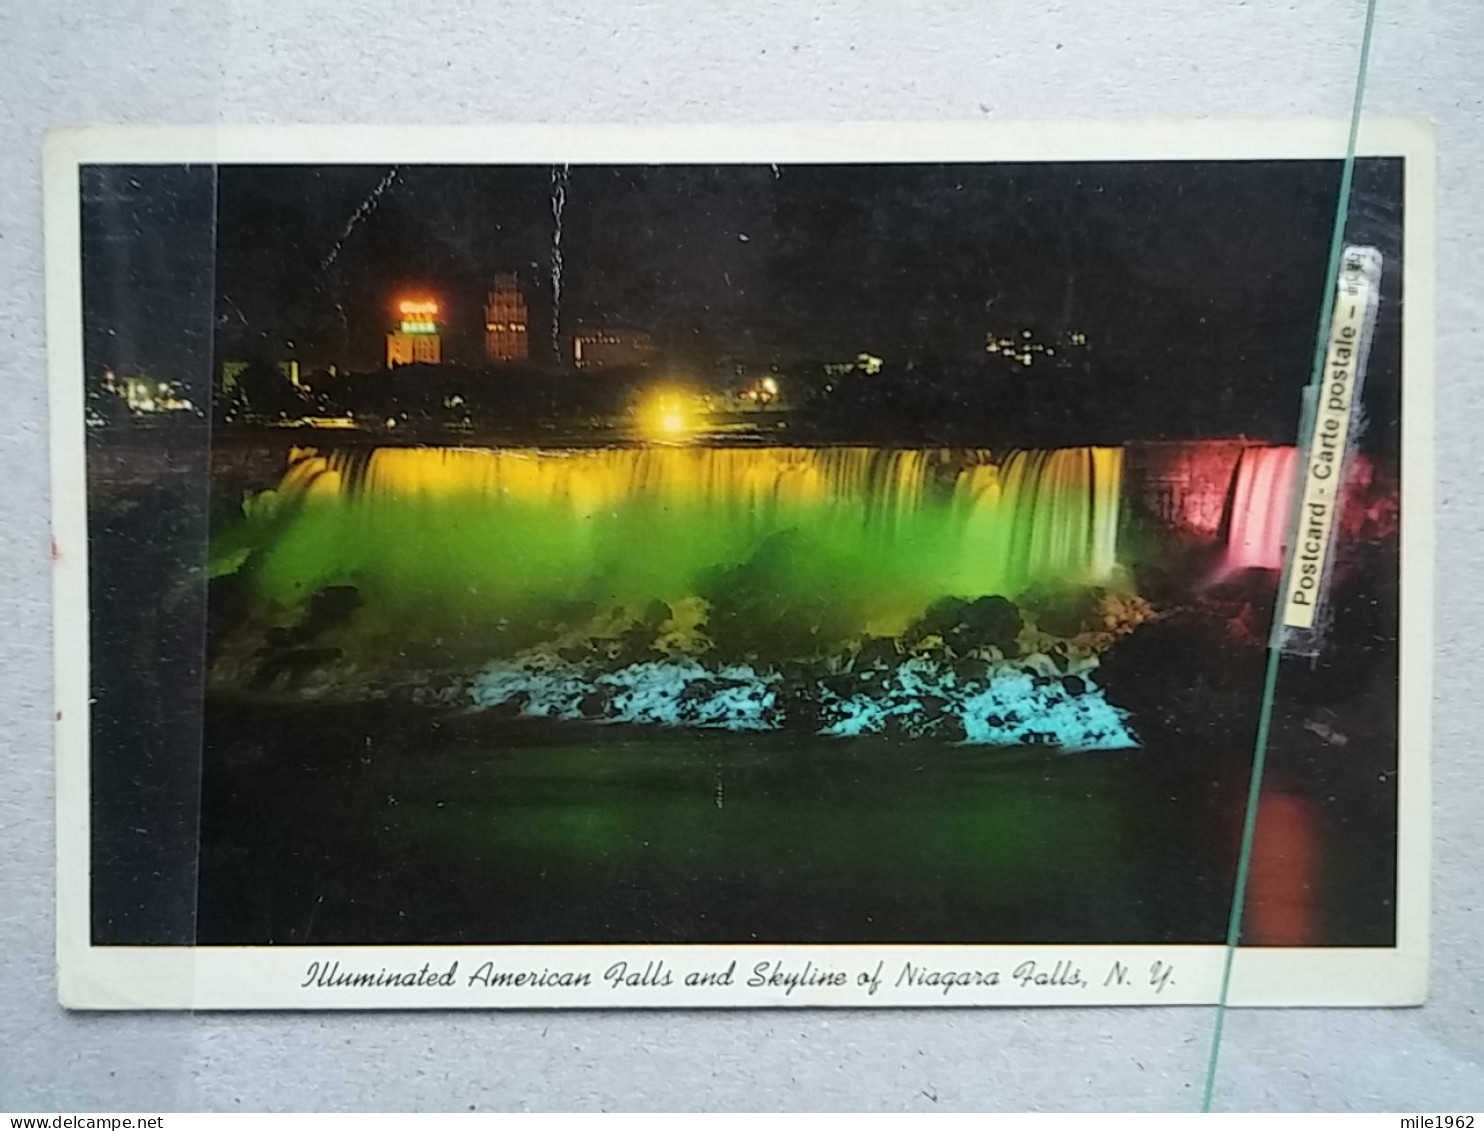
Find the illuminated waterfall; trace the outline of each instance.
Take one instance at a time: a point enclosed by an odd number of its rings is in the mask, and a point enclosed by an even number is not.
[[[1237,465],[1231,498],[1225,566],[1230,571],[1254,568],[1277,570],[1282,568],[1284,547],[1295,488],[1298,454],[1295,447],[1254,447],[1243,450]]]
[[[775,581],[781,603],[798,593],[850,610],[850,618],[871,631],[897,631],[939,596],[1015,595],[1033,583],[1084,584],[1107,580],[1116,565],[1122,451],[1111,447],[1013,452],[997,460],[988,452],[854,448],[766,448],[649,447],[583,450],[386,448],[365,452],[296,451],[277,494],[299,508],[260,548],[254,579],[267,598],[287,605],[328,584],[356,584],[366,597],[423,620],[453,615],[464,621],[535,614],[555,601],[634,608],[695,594],[701,578],[748,562],[779,538],[791,540],[787,568]]]
[[[1001,496],[1012,523],[1011,554],[1014,568],[1027,580],[1043,576],[1058,578],[1071,574],[1076,580],[1101,580],[1116,566],[1117,528],[1122,468],[1121,449],[1075,448],[1050,451],[1018,452],[1010,456],[1002,472]],[[989,521],[998,526],[1005,516],[998,508]]]

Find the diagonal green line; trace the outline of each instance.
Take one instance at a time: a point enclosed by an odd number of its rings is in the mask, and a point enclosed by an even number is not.
[[[1268,643],[1262,698],[1244,817],[1239,857],[1227,932],[1221,982],[1201,1107],[1202,1113],[1210,1112],[1228,1008],[1230,984],[1235,954],[1239,943],[1263,775],[1266,763],[1282,641],[1281,611],[1292,567],[1299,513],[1298,498],[1303,482],[1303,474],[1296,476],[1284,562]],[[1368,0],[1347,143],[1333,225],[1323,298],[1309,386],[1304,391],[1304,409],[1299,436],[1300,468],[1307,466],[1311,419],[1309,410],[1320,387],[1332,319],[1353,177],[1357,141],[1377,0]]]

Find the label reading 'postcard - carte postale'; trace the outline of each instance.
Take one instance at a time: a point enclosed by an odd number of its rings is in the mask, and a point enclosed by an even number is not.
[[[1378,304],[1382,257],[1376,249],[1352,247],[1345,249],[1320,383],[1312,408],[1313,423],[1308,440],[1294,562],[1284,600],[1283,624],[1289,628],[1313,629],[1332,565],[1332,540],[1338,512],[1344,501],[1346,461],[1353,419],[1360,400]]]

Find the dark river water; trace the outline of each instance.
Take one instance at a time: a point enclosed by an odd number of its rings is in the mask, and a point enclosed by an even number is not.
[[[208,709],[198,921],[201,944],[836,942],[1218,942],[1225,934],[1246,783],[1243,765],[1143,751],[1073,755],[1041,749],[975,749],[928,743],[625,730],[376,705],[249,707],[218,703]],[[1376,944],[1389,941],[1390,845],[1326,814],[1343,782],[1287,789],[1277,780],[1265,793],[1248,912],[1248,942]]]

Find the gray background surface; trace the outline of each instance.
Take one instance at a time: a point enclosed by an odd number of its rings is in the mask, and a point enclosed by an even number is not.
[[[68,1015],[55,1004],[52,951],[53,847],[45,388],[39,164],[42,131],[50,125],[119,122],[675,121],[1345,115],[1349,109],[1364,4],[1357,0],[982,0],[978,3],[687,4],[677,0],[578,5],[391,1],[8,3],[0,6],[0,616],[7,629],[0,657],[0,836],[0,1110],[507,1109],[1190,1109],[1197,1106],[1213,1017],[1211,1009],[400,1015]],[[1484,1110],[1484,766],[1475,739],[1484,711],[1470,685],[1469,649],[1484,632],[1484,546],[1475,431],[1484,421],[1484,291],[1477,264],[1484,206],[1483,6],[1476,0],[1382,0],[1366,110],[1431,116],[1439,148],[1438,471],[1439,528],[1433,992],[1428,1006],[1410,1011],[1245,1011],[1230,1020],[1217,1101],[1224,1109]]]

